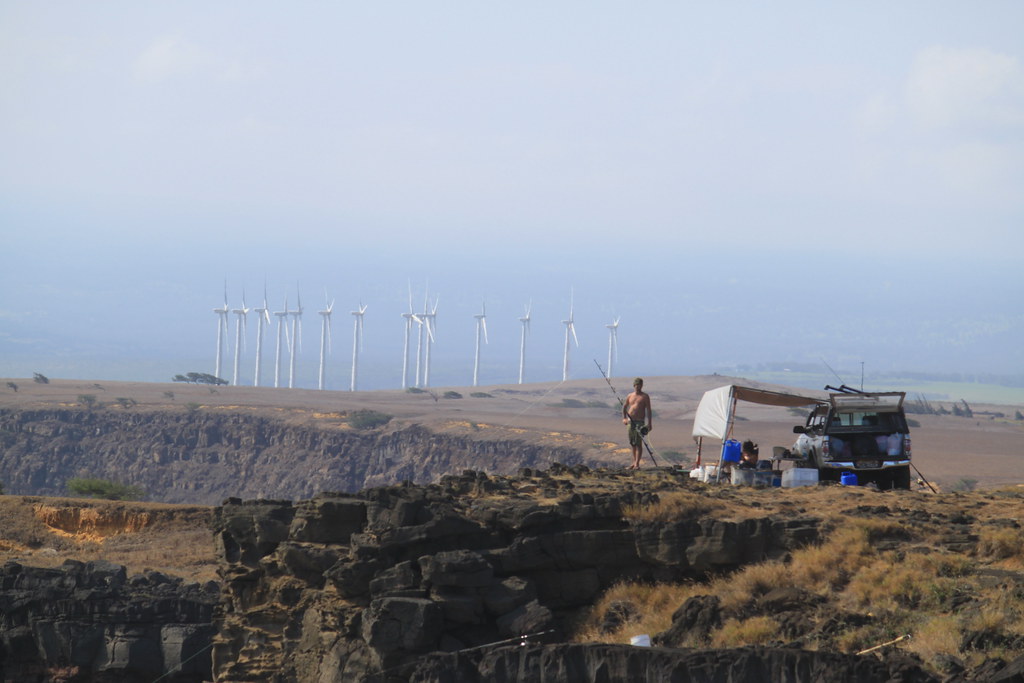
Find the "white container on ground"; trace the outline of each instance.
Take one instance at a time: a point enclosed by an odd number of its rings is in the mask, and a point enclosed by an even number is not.
[[[702,476],[700,480],[705,483],[714,483],[717,479],[717,473],[718,469],[716,465],[705,465],[702,470]]]
[[[793,468],[782,471],[782,487],[787,488],[802,486],[815,486],[819,483],[818,470],[811,468]]]
[[[651,640],[649,634],[642,634],[642,635],[631,636],[631,645],[641,647],[651,647]]]

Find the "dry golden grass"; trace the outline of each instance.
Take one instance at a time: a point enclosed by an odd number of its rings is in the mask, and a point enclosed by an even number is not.
[[[722,508],[721,504],[703,495],[693,492],[680,491],[659,494],[659,501],[655,503],[646,505],[628,505],[623,508],[623,515],[626,520],[637,522],[673,522],[701,516]]]
[[[748,604],[775,588],[796,585],[797,577],[794,577],[787,566],[780,562],[766,562],[747,566],[730,576],[717,579],[712,583],[710,592],[719,596],[723,607],[727,612],[740,610]]]
[[[891,556],[879,558],[855,574],[842,594],[841,600],[844,605],[852,609],[865,610],[872,614],[937,607],[939,596],[951,594],[955,587],[955,579],[941,578],[914,562],[896,562]]]
[[[595,605],[582,615],[572,641],[579,642],[629,643],[632,636],[642,634],[652,635],[665,630],[671,625],[671,617],[675,610],[691,597],[709,592],[707,587],[696,583],[678,584],[655,584],[635,582],[623,582],[614,586],[604,593]],[[601,623],[609,607],[617,601],[631,605],[638,615],[637,619],[622,624],[619,628],[606,634],[601,631]]]
[[[907,648],[921,657],[924,661],[931,661],[942,655],[958,656],[962,635],[959,620],[951,615],[943,614],[928,618],[918,626]]]
[[[1002,528],[990,528],[981,531],[977,548],[977,553],[980,558],[987,560],[1000,562],[1002,566],[1019,568],[1024,567],[1024,529]]]
[[[804,646],[855,653],[909,634],[911,638],[892,645],[918,654],[926,664],[935,666],[940,656],[953,655],[972,667],[993,654],[1009,660],[1024,653],[1003,647],[981,652],[963,650],[965,633],[1024,634],[1024,601],[1019,590],[988,586],[993,579],[978,569],[994,567],[1017,572],[1024,556],[1024,533],[1000,521],[1021,517],[1021,496],[997,495],[950,499],[919,494],[891,495],[837,488],[787,492],[783,498],[771,492],[700,488],[660,494],[661,503],[628,509],[628,519],[635,522],[676,521],[711,508],[716,518],[739,518],[753,514],[803,514],[810,510],[822,521],[822,542],[794,551],[785,559],[750,565],[706,583],[656,586],[624,584],[607,593],[580,624],[578,640],[625,643],[636,633],[657,633],[669,627],[672,613],[690,596],[712,594],[722,599],[723,626],[682,645],[689,647],[754,645],[778,641],[781,628],[771,614],[755,614],[757,599],[775,588],[794,587],[826,598],[820,613],[806,615],[813,624],[830,615],[848,613],[861,616],[840,632],[809,634]],[[967,510],[974,520],[979,541],[975,552],[944,549],[944,539],[952,533],[946,520]],[[642,616],[612,634],[600,633],[600,623],[610,603],[628,601]],[[972,607],[955,616],[950,612],[966,597]],[[670,597],[657,602],[652,593]]]
[[[764,616],[758,616],[742,620],[732,619],[727,620],[719,630],[712,636],[710,644],[714,647],[725,648],[753,645],[763,645],[779,640],[780,626],[778,622],[770,617]]]

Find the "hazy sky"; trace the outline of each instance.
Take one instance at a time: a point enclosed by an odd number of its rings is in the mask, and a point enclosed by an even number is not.
[[[574,362],[581,377],[608,352],[606,324],[619,315],[623,373],[699,372],[726,363],[831,358],[889,368],[1024,371],[1024,282],[1019,263],[1024,250],[1024,2],[691,3],[490,3],[18,2],[0,2],[0,336],[0,375],[22,376],[45,366],[56,376],[164,379],[167,371],[212,370],[216,307],[226,278],[232,306],[259,299],[265,281],[275,309],[299,282],[309,308],[322,307],[325,290],[340,303],[334,325],[337,368],[351,352],[351,308],[367,302],[367,363],[378,363],[379,386],[394,386],[408,282],[421,300],[426,283],[442,297],[437,375],[453,385],[469,383],[474,313],[486,299],[492,340],[482,376],[491,382],[514,379],[521,307],[532,299],[539,379],[558,379],[570,287],[575,291],[581,348]],[[319,316],[308,315],[303,354],[308,384],[316,369]]]

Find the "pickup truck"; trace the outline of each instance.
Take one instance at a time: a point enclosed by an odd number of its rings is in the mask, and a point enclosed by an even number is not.
[[[903,406],[906,392],[890,392],[870,393],[853,390],[844,386],[841,391],[830,393],[828,402],[822,402],[814,407],[803,426],[794,426],[793,431],[799,435],[791,453],[808,461],[808,466],[818,469],[820,481],[838,481],[843,472],[855,472],[860,485],[873,482],[881,489],[910,489],[911,438]]]

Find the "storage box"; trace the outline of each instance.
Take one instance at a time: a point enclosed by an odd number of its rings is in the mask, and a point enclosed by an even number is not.
[[[734,467],[731,472],[731,483],[734,485],[743,485],[750,486],[754,485],[755,471],[751,469],[742,469]]]
[[[783,471],[781,485],[785,488],[789,488],[801,486],[813,486],[817,485],[819,481],[817,469],[807,468],[792,468]]]
[[[768,487],[772,486],[772,479],[778,475],[770,470],[759,470],[754,472],[754,478],[753,485],[756,487]]]
[[[718,469],[716,465],[705,465],[701,471],[701,476],[700,481],[707,483],[712,483],[716,481]]]

